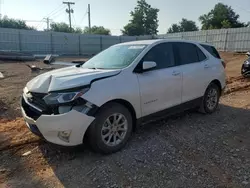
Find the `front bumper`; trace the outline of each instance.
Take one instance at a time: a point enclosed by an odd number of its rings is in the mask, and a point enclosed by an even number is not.
[[[241,70],[241,74],[244,76],[250,76],[250,65],[247,65],[243,64]]]
[[[68,113],[55,115],[45,115],[43,114],[35,120],[28,116],[27,115],[23,107],[21,107],[22,114],[25,120],[28,127],[33,133],[43,137],[48,141],[59,145],[68,146],[73,146],[82,144],[84,135],[86,131],[89,126],[93,121],[95,118],[74,110],[69,111]],[[68,142],[64,141],[58,137],[58,133],[62,131],[71,131]]]

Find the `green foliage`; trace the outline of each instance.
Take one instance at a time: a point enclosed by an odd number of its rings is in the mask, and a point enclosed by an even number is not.
[[[0,27],[3,28],[7,28],[22,29],[31,30],[35,30],[35,28],[31,27],[26,25],[26,22],[22,20],[9,18],[6,16],[4,16],[3,19],[0,19]]]
[[[49,30],[56,32],[62,32],[69,33],[73,33],[76,31],[72,28],[71,30],[69,26],[69,25],[63,22],[59,23],[51,23],[50,26],[51,29]]]
[[[77,33],[82,34],[82,33],[87,34],[87,33],[92,34],[109,35],[110,35],[110,30],[105,28],[102,26],[93,26],[90,31],[88,27],[85,27],[83,30],[80,28],[79,27],[70,29],[69,25],[65,23],[61,22],[62,23],[51,23],[50,27],[51,27],[50,31],[59,32],[73,33]]]
[[[137,1],[137,5],[134,9],[134,11],[131,11],[130,14],[132,18],[127,25],[125,25],[123,30],[122,31],[123,35],[135,36],[140,35],[153,35],[157,34],[158,30],[157,31],[158,25],[158,15],[159,9],[155,8],[153,8],[144,0],[139,0]]]
[[[79,34],[83,33],[83,30],[79,27],[78,27],[74,29],[74,33],[79,33]]]
[[[232,27],[230,22],[228,20],[224,20],[220,23],[222,24],[222,28],[231,28]]]
[[[197,27],[195,22],[191,20],[188,20],[183,18],[179,24],[171,24],[173,25],[169,28],[167,33],[185,32],[190,31],[198,31],[198,27]]]
[[[95,26],[91,27],[91,29],[90,31],[89,27],[85,27],[83,31],[83,33],[88,34],[92,34],[107,35],[111,35],[111,33],[109,29],[105,28],[102,26]]]
[[[172,24],[172,26],[168,29],[167,33],[174,33],[181,32],[181,30],[180,25],[176,24]]]
[[[231,6],[226,5],[221,3],[219,3],[215,5],[214,9],[213,9],[207,14],[201,15],[199,18],[200,22],[201,20],[202,28],[200,29],[204,30],[211,29],[232,28],[235,28],[247,26],[247,25],[239,21],[238,22],[239,15],[235,13]]]

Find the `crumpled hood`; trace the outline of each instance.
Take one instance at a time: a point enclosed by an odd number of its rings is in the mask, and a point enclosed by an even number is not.
[[[28,90],[32,92],[43,93],[47,93],[52,91],[68,89],[83,86],[90,84],[92,80],[96,79],[100,79],[105,77],[114,76],[120,73],[121,70],[112,70],[88,69],[72,66],[74,67],[68,67],[55,70],[42,74],[34,78],[30,81],[28,82],[26,86]]]

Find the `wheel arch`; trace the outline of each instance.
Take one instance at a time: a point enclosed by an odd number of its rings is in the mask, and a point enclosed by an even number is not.
[[[136,126],[136,121],[137,119],[136,112],[132,104],[126,100],[122,99],[114,99],[112,100],[111,100],[103,104],[100,108],[103,106],[108,104],[109,103],[114,102],[122,105],[128,109],[131,114],[133,123],[133,130],[135,130]]]
[[[214,84],[218,86],[220,91],[220,95],[222,92],[222,86],[219,80],[217,79],[215,79],[209,83],[209,85],[213,83]]]
[[[137,119],[136,112],[132,104],[126,100],[122,99],[113,99],[109,101],[108,101],[99,107],[97,111],[96,110],[95,114],[98,113],[99,110],[104,106],[110,103],[114,102],[122,105],[129,110],[130,114],[131,113],[133,125],[133,131],[135,131],[137,123]],[[86,134],[85,134],[87,137],[88,133],[90,127],[90,125],[86,131]]]

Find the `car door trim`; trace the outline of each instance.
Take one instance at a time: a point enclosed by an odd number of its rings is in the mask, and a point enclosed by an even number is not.
[[[156,112],[155,113],[144,116],[138,119],[137,118],[137,123],[140,124],[146,124],[152,121],[155,121],[160,120],[175,114],[191,109],[194,109],[199,107],[203,99],[203,97],[199,97],[199,98],[194,99],[172,107]]]

